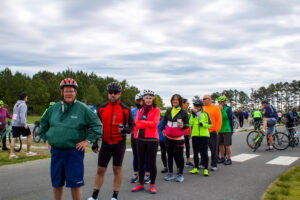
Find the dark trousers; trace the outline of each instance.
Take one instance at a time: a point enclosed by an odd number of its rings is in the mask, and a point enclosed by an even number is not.
[[[2,149],[8,148],[6,146],[6,135],[2,140]],[[0,132],[4,131],[2,130],[4,129],[0,129]]]
[[[186,152],[186,158],[190,158],[190,144],[189,139],[190,141],[190,135],[184,135],[185,144]]]
[[[167,167],[167,157],[166,146],[165,142],[160,141],[161,156],[161,159],[163,163],[164,167]]]
[[[241,129],[243,127],[244,119],[245,118],[239,118],[239,122]]]
[[[208,169],[208,159],[209,161],[208,154],[208,148],[209,138],[207,137],[192,137],[192,141],[194,156],[195,168],[199,169],[199,152],[201,156],[202,163],[205,169]]]
[[[211,166],[213,167],[217,167],[218,159],[218,136],[216,132],[215,131],[211,131],[213,132],[210,132],[210,136],[208,146],[209,144],[209,148],[211,152]],[[202,162],[201,160],[201,164],[205,165]]]
[[[183,152],[184,148],[184,140],[171,140],[167,138],[166,139],[166,143],[168,159],[168,163],[169,173],[173,173],[173,157],[179,169],[179,173],[182,174],[183,174],[184,162]]]
[[[145,173],[145,165],[146,155],[148,154],[149,157],[150,173],[151,184],[155,184],[156,175],[157,175],[156,159],[158,147],[158,141],[146,141],[138,140],[138,146],[137,151],[138,149],[139,170],[139,183],[142,184],[143,184]]]
[[[133,170],[134,172],[138,172],[138,159],[137,144],[137,139],[134,138],[132,134],[131,137],[131,144],[133,156]],[[149,170],[149,157],[147,153],[146,157],[145,166],[146,172],[149,172],[150,168]]]

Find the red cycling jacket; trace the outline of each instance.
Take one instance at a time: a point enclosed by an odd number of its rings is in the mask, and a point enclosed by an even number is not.
[[[130,133],[134,126],[134,124],[132,116],[130,109],[126,105],[122,103],[121,103],[119,99],[117,102],[113,103],[109,101],[99,106],[98,114],[101,121],[102,121],[103,127],[103,142],[110,144],[116,144],[120,142],[126,141],[126,134]],[[120,132],[119,134],[119,127],[120,123],[124,125],[124,129],[121,134]]]

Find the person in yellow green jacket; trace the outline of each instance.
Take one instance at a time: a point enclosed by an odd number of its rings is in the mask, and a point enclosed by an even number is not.
[[[209,175],[208,168],[208,160],[209,162],[208,153],[208,146],[210,135],[208,128],[212,127],[212,123],[210,117],[208,113],[203,111],[203,101],[201,100],[196,100],[194,103],[194,108],[191,117],[190,116],[189,124],[192,128],[192,143],[194,155],[194,160],[195,168],[189,172],[193,174],[199,173],[199,158],[198,156],[200,152],[202,163],[203,161],[204,169],[203,175],[207,176]]]

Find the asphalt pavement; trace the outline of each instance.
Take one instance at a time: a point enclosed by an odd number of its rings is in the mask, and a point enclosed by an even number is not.
[[[183,183],[178,183],[174,181],[167,182],[163,178],[166,174],[159,173],[162,169],[162,163],[159,154],[157,159],[158,173],[156,183],[158,192],[155,194],[149,194],[149,185],[146,185],[146,190],[141,192],[133,193],[130,191],[135,184],[129,183],[132,173],[132,154],[129,146],[125,156],[123,167],[123,181],[119,195],[119,200],[132,199],[163,199],[167,200],[184,199],[194,200],[198,199],[205,200],[252,200],[261,199],[268,186],[281,174],[293,166],[300,165],[300,147],[293,148],[289,148],[283,151],[276,151],[268,152],[264,151],[267,142],[254,153],[247,147],[246,140],[247,132],[235,133],[233,137],[232,154],[233,165],[227,166],[220,164],[216,172],[210,172],[210,176],[204,177],[202,173],[195,175],[187,173],[192,168],[185,168],[184,175],[185,179]],[[44,159],[18,164],[4,166],[0,167],[0,179],[1,183],[0,192],[0,200],[28,200],[53,199],[49,169],[50,163],[50,159]],[[83,188],[83,199],[87,199],[92,193],[94,178],[97,166],[97,155],[93,153],[88,153],[85,157],[85,185]],[[104,183],[99,195],[99,199],[111,199],[113,178],[111,163],[106,174]],[[69,200],[71,196],[69,189],[64,189],[64,199]]]

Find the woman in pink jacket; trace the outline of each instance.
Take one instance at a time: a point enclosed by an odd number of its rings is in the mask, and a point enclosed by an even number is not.
[[[158,126],[160,119],[160,109],[156,107],[154,95],[154,92],[150,90],[144,90],[143,95],[144,106],[137,114],[135,122],[135,131],[134,136],[138,141],[137,149],[138,153],[139,167],[139,183],[132,190],[133,193],[139,191],[144,190],[144,183],[145,167],[145,163],[146,153],[149,157],[150,171],[150,180],[151,178],[150,187],[150,192],[154,195],[157,191],[155,185],[155,181],[157,173],[156,160],[158,145],[158,137],[159,139],[158,130]]]

